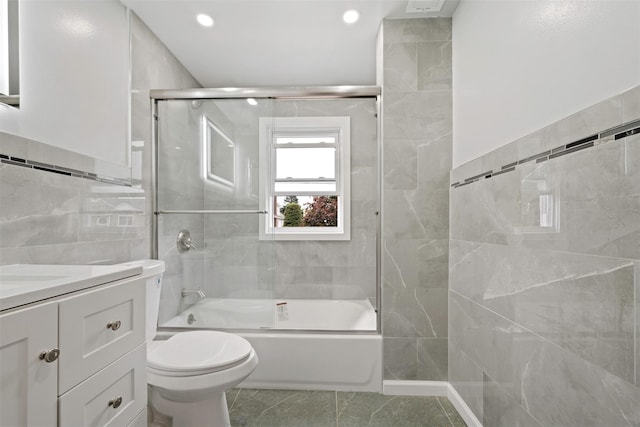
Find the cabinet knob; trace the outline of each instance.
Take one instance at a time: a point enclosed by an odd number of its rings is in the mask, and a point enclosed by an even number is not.
[[[60,353],[60,349],[56,348],[46,351],[40,352],[39,359],[49,363],[56,361],[58,358]]]
[[[113,407],[115,409],[119,407],[122,403],[122,399],[123,400],[121,396],[118,396],[118,397],[114,399],[109,401],[108,404],[109,407]]]
[[[107,328],[112,330],[115,331],[119,329],[121,325],[121,321],[117,320],[119,321],[111,322],[110,321],[107,325]]]

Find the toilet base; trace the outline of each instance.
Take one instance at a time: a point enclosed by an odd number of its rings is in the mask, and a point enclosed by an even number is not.
[[[168,400],[161,396],[158,390],[151,386],[149,398],[154,411],[157,411],[172,418],[173,427],[231,427],[225,392],[215,393],[206,399],[193,402],[177,402]]]

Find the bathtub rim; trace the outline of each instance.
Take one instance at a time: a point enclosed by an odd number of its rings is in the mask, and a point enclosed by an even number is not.
[[[200,328],[186,327],[170,327],[158,326],[155,339],[167,339],[171,336],[177,333],[191,331],[217,331],[235,334],[252,334],[267,335],[271,334],[300,335],[360,335],[373,336],[382,335],[381,331],[373,330],[335,330],[313,329],[279,329],[269,328],[249,329],[227,328],[222,328],[204,327]]]
[[[373,304],[369,298],[357,298],[355,299],[321,299],[322,302],[363,301],[369,305],[367,309],[371,309],[376,319],[375,325],[376,329],[325,329],[315,328],[311,329],[305,328],[277,328],[273,327],[253,328],[229,328],[209,326],[199,327],[183,326],[167,326],[159,324],[156,325],[157,333],[162,332],[175,333],[196,330],[205,330],[226,332],[235,334],[248,333],[272,333],[276,334],[282,332],[296,334],[312,334],[367,335],[382,335],[381,322],[381,311]],[[276,301],[317,301],[316,299],[298,298],[272,298],[264,299],[274,303]],[[185,311],[192,308],[200,303],[200,301],[185,308],[182,312],[177,314],[176,317],[181,315]],[[216,300],[225,300],[226,298],[207,297],[207,299]]]

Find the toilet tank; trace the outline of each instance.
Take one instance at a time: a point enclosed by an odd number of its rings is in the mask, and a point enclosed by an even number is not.
[[[156,335],[162,280],[162,275],[165,270],[165,265],[164,261],[148,259],[121,263],[124,265],[141,266],[143,269],[142,276],[146,281],[146,333],[145,337],[148,344]]]

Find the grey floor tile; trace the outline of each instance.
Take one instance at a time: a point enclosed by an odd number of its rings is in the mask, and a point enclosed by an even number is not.
[[[467,427],[467,425],[463,419],[459,414],[455,408],[447,398],[443,397],[438,397],[437,399],[448,416],[451,422],[454,427]]]
[[[253,426],[266,427],[441,427],[466,427],[465,423],[452,405],[446,398],[427,397],[389,396],[376,393],[277,390],[233,389],[226,393],[232,426],[237,427]]]
[[[451,421],[435,397],[422,397],[390,396],[374,393],[359,393],[337,392],[338,427],[357,427],[361,426],[380,427],[423,426],[452,426]]]
[[[335,392],[313,391],[269,390],[238,389],[227,392],[227,398],[232,427],[248,427],[252,426],[269,427],[336,427],[336,417]]]

